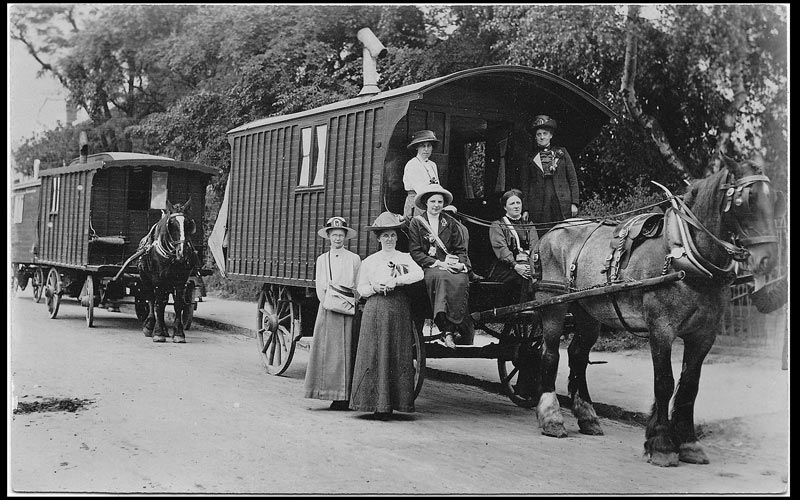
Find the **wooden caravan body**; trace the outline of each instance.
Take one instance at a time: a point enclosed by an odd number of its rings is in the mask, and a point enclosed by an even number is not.
[[[15,182],[12,186],[11,215],[9,233],[10,239],[11,263],[16,267],[16,263],[34,263],[38,249],[38,224],[40,188],[41,181],[38,179],[28,178],[19,182]]]
[[[71,162],[68,166],[41,171],[41,195],[39,201],[40,226],[38,264],[96,271],[110,265],[113,272],[136,252],[140,240],[159,219],[168,199],[172,203],[192,200],[190,212],[201,229],[205,205],[206,186],[213,175],[218,175],[217,169],[194,163],[178,161],[165,157],[135,153],[112,152],[90,155],[82,162],[80,158]],[[191,238],[201,257],[204,249],[203,231],[197,231]]]
[[[411,134],[420,129],[432,129],[440,140],[431,158],[438,166],[441,184],[455,194],[453,203],[461,212],[488,220],[502,216],[499,194],[518,185],[519,172],[532,141],[524,126],[536,114],[548,114],[559,122],[558,144],[566,147],[575,157],[614,115],[605,105],[574,85],[545,71],[521,66],[492,66],[467,70],[404,87],[342,101],[303,112],[254,121],[227,132],[232,149],[228,219],[229,240],[225,265],[227,273],[235,278],[289,286],[313,287],[315,258],[327,249],[316,231],[333,215],[343,216],[360,233],[346,247],[364,257],[377,250],[377,242],[364,230],[384,209],[401,214],[406,194],[402,182],[404,165],[416,153],[407,149]],[[473,264],[490,261],[487,229],[471,226],[470,252]],[[505,165],[505,183],[497,184],[500,166]]]

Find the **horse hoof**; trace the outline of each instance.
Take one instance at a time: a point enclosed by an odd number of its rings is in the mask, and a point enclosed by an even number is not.
[[[162,335],[154,335],[153,338],[153,342],[165,342],[167,338]]]
[[[681,444],[679,451],[679,460],[686,463],[699,464],[709,464],[709,460],[702,448],[697,442],[693,442]]]
[[[559,423],[548,423],[543,425],[541,431],[543,435],[559,438],[567,437],[567,433],[563,424]]]
[[[596,435],[600,436],[605,435],[601,427],[598,422],[594,421],[582,421],[578,420],[579,429],[579,433],[587,435]]]
[[[677,466],[679,461],[678,454],[674,452],[666,453],[654,452],[649,455],[647,462],[657,466],[664,467]]]
[[[173,336],[173,343],[186,343],[185,336]]]

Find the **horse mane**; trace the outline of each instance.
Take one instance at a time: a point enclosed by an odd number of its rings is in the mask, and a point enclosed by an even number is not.
[[[687,205],[711,232],[718,234],[722,224],[722,214],[720,209],[724,192],[721,188],[722,184],[726,181],[729,173],[727,168],[725,168],[709,176],[694,182],[690,187],[685,196],[684,200]]]

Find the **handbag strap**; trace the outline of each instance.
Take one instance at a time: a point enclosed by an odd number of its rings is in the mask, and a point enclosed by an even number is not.
[[[351,297],[355,297],[355,295],[352,288],[341,285],[334,284],[332,277],[330,250],[327,254],[329,267],[328,265],[329,282],[328,287],[333,289],[344,295]]]
[[[507,216],[504,216],[503,219],[510,231],[512,235],[515,240],[518,252],[521,252],[523,250],[518,233]]]
[[[450,254],[446,247],[444,243],[432,229],[430,225],[426,219],[422,215],[418,215],[414,217],[419,220],[423,226],[427,229],[433,238],[436,244],[447,254]]]

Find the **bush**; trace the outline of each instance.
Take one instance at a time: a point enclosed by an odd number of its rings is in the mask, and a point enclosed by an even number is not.
[[[601,218],[605,217],[614,218],[625,218],[640,213],[662,211],[667,202],[665,193],[658,188],[644,185],[644,180],[640,179],[638,184],[632,188],[631,192],[627,196],[609,201],[601,199],[599,195],[595,194],[582,204],[579,216],[589,218]],[[661,208],[652,205],[659,204]]]
[[[208,292],[215,296],[225,299],[229,299],[245,301],[257,301],[261,289],[262,283],[253,281],[247,281],[222,277],[218,270],[215,270],[214,274],[205,278],[204,281]]]

